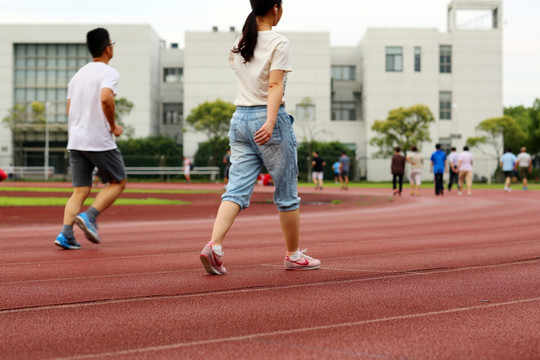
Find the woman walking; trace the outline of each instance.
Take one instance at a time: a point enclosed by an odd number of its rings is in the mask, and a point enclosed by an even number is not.
[[[411,165],[410,174],[411,192],[411,196],[420,196],[421,179],[423,164],[423,159],[422,155],[418,153],[418,150],[416,146],[411,147],[412,152],[408,155],[406,159]]]
[[[231,166],[229,174],[229,181],[216,217],[210,241],[203,249],[200,255],[200,259],[208,273],[218,275],[227,274],[223,262],[223,241],[239,212],[248,207],[256,180],[262,166],[266,167],[273,179],[275,187],[274,202],[279,212],[279,218],[286,245],[284,264],[285,270],[309,270],[318,268],[321,262],[306,255],[304,250],[299,252],[299,209],[300,199],[297,192],[297,178],[298,174],[296,141],[292,126],[293,118],[284,110],[284,96],[287,72],[292,71],[289,52],[289,41],[283,36],[273,32],[272,28],[278,24],[283,13],[282,0],[250,0],[252,11],[245,22],[240,39],[236,42],[229,56],[229,61],[236,77],[238,88],[235,104],[237,108],[231,120],[229,135],[231,151]]]

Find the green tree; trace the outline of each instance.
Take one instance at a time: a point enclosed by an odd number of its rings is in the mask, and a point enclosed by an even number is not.
[[[218,99],[213,102],[206,102],[201,104],[192,110],[190,114],[186,119],[187,123],[196,130],[205,133],[208,139],[212,156],[210,165],[218,166],[223,155],[219,143],[226,139],[230,124],[230,120],[235,110],[235,106],[231,103]]]
[[[479,147],[479,145],[488,145],[492,147],[495,152],[495,158],[499,159],[505,148],[512,147],[515,151],[523,144],[526,137],[525,134],[513,117],[506,115],[500,117],[487,119],[481,122],[476,126],[476,130],[482,134],[480,136],[468,138],[466,142],[470,147]],[[504,142],[500,142],[502,138]]]
[[[37,128],[42,128],[46,121],[45,114],[45,110],[46,108],[44,104],[39,102],[32,102],[30,105],[30,111],[29,113],[26,104],[15,104],[12,108],[8,110],[8,114],[2,121],[6,127],[10,128],[12,132],[12,145],[14,152],[14,164],[19,165],[23,163],[22,153],[22,149],[25,139],[26,131],[30,129],[34,130]]]
[[[134,127],[131,125],[126,125],[123,120],[125,116],[129,115],[135,105],[130,101],[124,98],[115,99],[115,121],[123,127],[124,131],[123,135],[125,135],[129,138],[132,138],[134,131]]]
[[[529,115],[531,122],[528,128],[528,141],[527,146],[529,153],[536,154],[540,153],[540,99],[536,98],[534,102],[532,107],[528,109]]]
[[[340,158],[342,151],[346,151],[351,160],[351,167],[349,177],[354,179],[355,164],[356,164],[354,151],[350,151],[345,144],[337,141],[327,142],[321,142],[314,141],[310,142],[302,142],[298,147],[298,157],[299,179],[304,179],[308,178],[309,183],[311,180],[311,173],[312,151],[318,151],[321,157],[325,161],[326,165],[323,169],[325,179],[329,180],[334,178],[334,174],[332,168],[332,164]]]
[[[199,143],[198,149],[194,157],[194,164],[198,166],[219,166],[223,173],[224,166],[223,162],[223,158],[226,152],[229,147],[229,142],[228,138],[223,138],[212,145],[209,141],[205,142]],[[215,148],[218,157],[214,159],[214,150]]]
[[[386,157],[392,155],[394,146],[399,146],[405,151],[409,149],[414,145],[420,149],[423,142],[430,141],[429,128],[430,123],[435,121],[433,114],[427,106],[423,105],[415,105],[408,108],[399,108],[391,110],[386,120],[376,120],[371,129],[378,135],[370,140],[370,144],[379,148],[379,151],[372,155],[379,157]]]
[[[126,140],[118,140],[117,145],[123,155],[126,166],[181,166],[182,162],[182,148],[172,139],[168,137],[161,135],[151,137],[134,139],[130,138]]]

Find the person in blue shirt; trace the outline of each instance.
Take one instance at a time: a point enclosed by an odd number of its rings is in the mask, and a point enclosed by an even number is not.
[[[518,158],[512,153],[512,148],[507,148],[507,151],[501,156],[500,161],[500,165],[504,173],[505,177],[505,184],[504,191],[508,192],[512,191],[511,187],[512,183],[512,177],[514,173],[515,164]]]
[[[335,184],[338,184],[340,176],[340,163],[338,159],[332,166],[334,173],[334,178]]]
[[[442,150],[440,144],[436,144],[436,150],[431,156],[431,165],[430,169],[432,173],[433,173],[435,177],[434,181],[435,187],[435,193],[437,196],[444,195],[443,174],[447,171],[447,167],[446,154]]]

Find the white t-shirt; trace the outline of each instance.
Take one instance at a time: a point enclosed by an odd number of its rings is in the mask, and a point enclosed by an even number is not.
[[[472,171],[473,158],[471,153],[468,151],[463,151],[460,155],[458,160],[462,162],[461,163],[459,170],[462,171]]]
[[[267,104],[269,77],[271,71],[276,70],[281,70],[285,71],[284,85],[284,93],[287,80],[287,73],[292,71],[290,56],[290,48],[288,39],[281,35],[272,31],[259,31],[257,42],[253,58],[248,62],[244,64],[244,59],[240,53],[234,53],[231,51],[229,55],[229,62],[231,67],[235,73],[238,86],[237,94],[235,102],[235,106],[262,106]],[[234,47],[236,47],[239,41],[238,39]]]
[[[517,162],[519,167],[529,167],[531,160],[531,155],[525,152],[522,152],[518,154],[517,158]]]
[[[459,154],[456,152],[454,151],[450,153],[447,158],[448,161],[455,166],[457,166],[459,159]]]
[[[82,67],[74,76],[68,84],[68,93],[67,97],[70,101],[70,105],[68,117],[68,133],[69,137],[67,150],[92,151],[105,151],[115,149],[116,145],[114,136],[110,131],[110,127],[104,114],[102,109],[101,98],[101,90],[104,88],[110,88],[116,96],[119,79],[119,72],[102,62],[92,62]]]

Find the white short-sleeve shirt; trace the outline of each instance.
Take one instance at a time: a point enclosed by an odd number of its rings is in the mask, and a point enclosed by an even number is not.
[[[531,160],[531,155],[525,152],[522,152],[518,154],[517,158],[518,166],[521,167],[529,167]]]
[[[67,150],[94,151],[105,151],[114,149],[117,147],[114,136],[110,131],[110,127],[104,114],[102,109],[101,98],[101,90],[105,88],[110,88],[116,96],[119,79],[119,72],[102,62],[92,62],[82,67],[74,76],[68,84],[68,93],[67,98],[70,102],[68,118],[68,133],[69,137]]]
[[[459,159],[461,162],[460,169],[458,170],[463,171],[470,171],[472,170],[473,158],[472,154],[468,151],[464,151],[460,154]]]
[[[258,106],[267,105],[269,77],[272,70],[281,70],[285,71],[284,85],[284,93],[286,88],[287,73],[292,71],[290,56],[290,48],[288,39],[282,35],[272,31],[259,31],[257,42],[253,57],[249,62],[245,63],[243,58],[240,53],[234,53],[231,51],[229,55],[229,62],[231,67],[235,73],[238,86],[237,94],[235,102],[235,106]],[[238,39],[234,46],[237,47]]]

